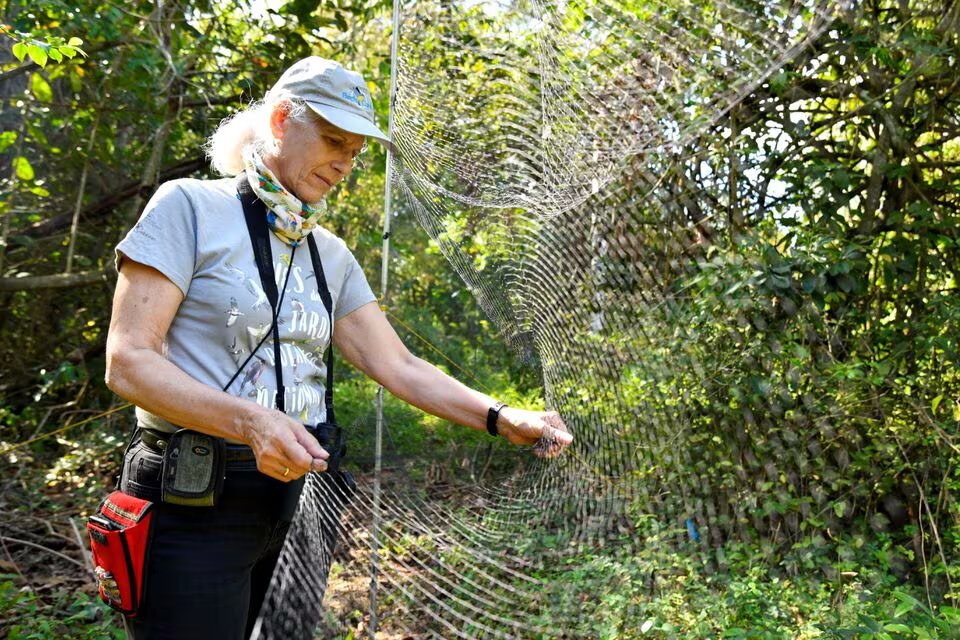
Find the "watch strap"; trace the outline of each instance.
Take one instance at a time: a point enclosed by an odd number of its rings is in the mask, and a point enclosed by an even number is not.
[[[496,404],[488,409],[486,424],[487,431],[493,436],[498,436],[497,422],[499,417],[500,411],[508,405],[502,402],[497,402]]]

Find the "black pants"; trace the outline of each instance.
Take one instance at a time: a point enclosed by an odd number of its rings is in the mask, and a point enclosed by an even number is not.
[[[293,515],[303,482],[284,483],[258,473],[254,461],[229,464],[222,497],[216,507],[186,507],[155,502],[154,532],[145,573],[145,593],[141,612],[137,617],[126,620],[128,638],[135,640],[175,639],[179,640],[204,639],[240,640],[248,638],[256,620]],[[122,489],[159,486],[161,457],[140,443],[135,443],[125,455]],[[323,526],[324,548],[332,552],[337,526]],[[311,637],[312,628],[304,629],[305,637]],[[321,566],[329,567],[328,558]]]

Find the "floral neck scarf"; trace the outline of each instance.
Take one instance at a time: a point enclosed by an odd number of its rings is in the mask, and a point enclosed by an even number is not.
[[[278,238],[290,246],[298,246],[317,225],[317,222],[326,210],[325,199],[312,203],[304,203],[284,188],[274,174],[267,168],[259,154],[251,146],[244,150],[243,157],[247,180],[254,192],[267,207],[267,219],[269,227]]]

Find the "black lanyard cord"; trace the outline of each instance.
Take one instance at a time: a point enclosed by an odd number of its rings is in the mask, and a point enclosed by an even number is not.
[[[308,243],[318,287],[318,291],[328,315],[329,337],[329,343],[327,351],[326,364],[325,407],[325,422],[330,423],[336,423],[334,410],[333,391],[333,320],[332,313],[333,307],[332,298],[326,281],[325,274],[314,237],[311,234],[308,238]]]
[[[283,286],[279,293],[279,300],[275,309],[271,304],[272,312],[272,322],[270,327],[263,335],[258,343],[222,389],[225,393],[233,383],[259,350],[268,337],[271,336],[278,325],[278,317],[292,269],[293,261],[297,246],[293,246],[290,255],[290,262],[291,266],[288,270],[286,274]],[[280,366],[279,360],[275,365],[278,370]],[[275,345],[279,343],[276,339]],[[279,383],[278,385],[278,394],[279,392]]]
[[[278,293],[269,238],[270,233],[266,218],[266,206],[254,193],[244,174],[239,174],[237,187],[238,198],[241,202],[262,286],[274,312],[274,317],[271,329],[274,337],[275,371],[277,379],[277,391],[276,406],[281,412],[285,412],[284,400],[285,396],[283,383],[279,333],[279,309],[293,266],[294,246],[283,287],[283,292]],[[333,396],[333,302],[326,280],[323,266],[313,234],[308,234],[307,239],[319,294],[328,315],[329,339],[326,361],[326,377],[325,400],[326,422],[335,423]],[[226,386],[230,386],[265,340],[268,332]]]

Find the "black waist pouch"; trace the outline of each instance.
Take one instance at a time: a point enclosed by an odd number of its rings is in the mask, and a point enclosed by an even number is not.
[[[210,507],[215,506],[223,490],[226,467],[226,447],[224,439],[182,428],[171,436],[164,450],[161,480],[161,498],[164,503],[185,506]]]

